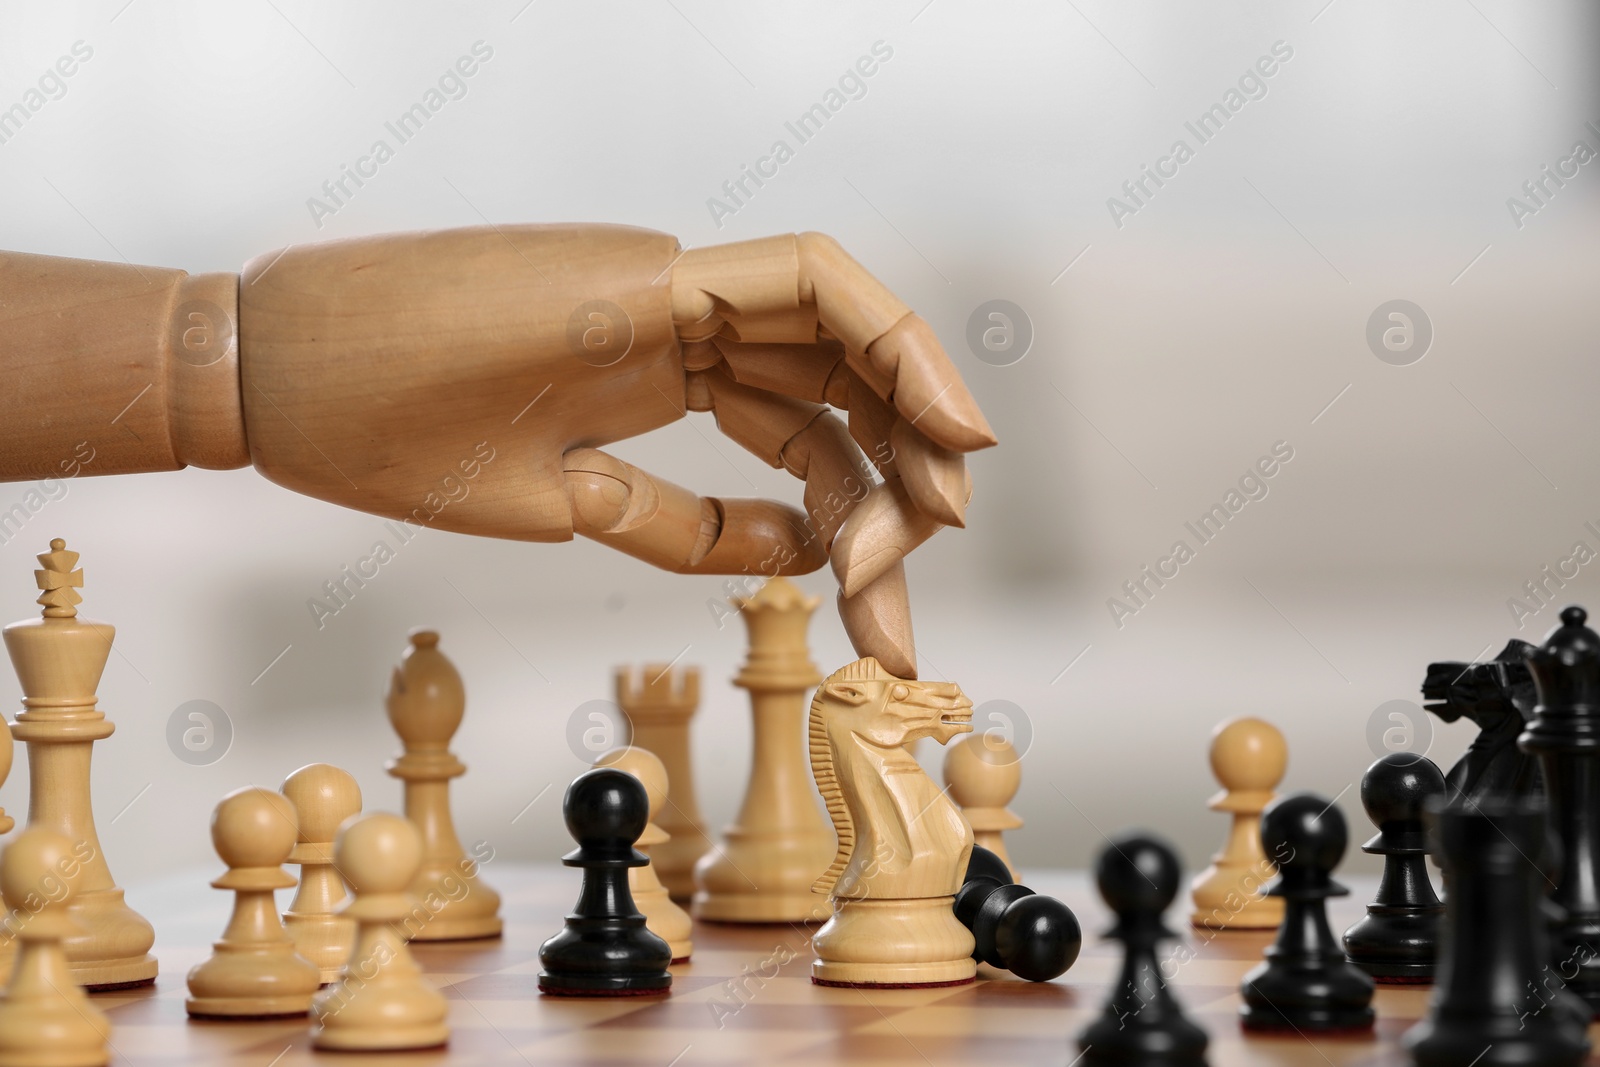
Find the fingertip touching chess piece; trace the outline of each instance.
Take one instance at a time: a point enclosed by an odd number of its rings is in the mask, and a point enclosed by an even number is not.
[[[1549,927],[1543,906],[1548,881],[1539,863],[1547,841],[1545,802],[1541,798],[1460,795],[1446,804],[1432,802],[1434,848],[1445,874],[1447,888],[1435,990],[1425,1017],[1400,1039],[1416,1067],[1574,1067],[1587,1059],[1590,1010],[1586,1002],[1564,987],[1549,963]]]
[[[698,708],[700,693],[700,669],[693,667],[675,668],[670,663],[648,663],[637,669],[617,668],[614,679],[617,703],[629,720],[633,744],[655,754],[662,761],[671,784],[671,801],[655,821],[670,838],[651,850],[652,867],[674,901],[687,904],[695,894],[694,869],[700,858],[714,847],[697,802],[690,743],[690,723]]]
[[[23,691],[23,709],[11,725],[11,734],[27,746],[30,786],[28,826],[54,830],[73,841],[85,870],[71,912],[85,933],[70,940],[66,949],[74,979],[93,992],[150,985],[158,973],[158,962],[150,953],[155,937],[152,925],[125,903],[123,891],[115,885],[95,829],[91,798],[91,760],[95,743],[110,737],[116,728],[97,707],[96,691],[116,633],[114,626],[77,615],[84,572],[76,567],[80,556],[58,538],[50,541],[50,551],[37,557],[43,569],[34,571],[42,616],[6,625],[3,638]]]
[[[1265,950],[1265,961],[1246,974],[1241,984],[1241,1022],[1246,1030],[1308,1032],[1364,1031],[1373,1025],[1374,979],[1348,961],[1327,923],[1326,900],[1349,892],[1330,877],[1348,846],[1345,818],[1333,802],[1309,793],[1297,793],[1275,800],[1262,815],[1262,841],[1268,855],[1278,860],[1278,878],[1266,891],[1285,900],[1285,916],[1274,943]]]
[[[298,954],[277,913],[273,891],[294,886],[295,880],[280,867],[291,855],[299,830],[293,804],[280,793],[248,786],[228,794],[214,809],[210,832],[216,851],[229,870],[210,883],[215,888],[233,891],[236,897],[229,922],[208,959],[189,971],[187,1010],[191,1016],[241,1019],[305,1015],[321,979],[316,965]]]
[[[420,941],[476,939],[501,936],[500,895],[481,881],[476,863],[468,859],[456,832],[450,806],[450,782],[468,769],[447,747],[464,718],[465,693],[461,675],[438,647],[439,635],[430,629],[413,630],[401,663],[393,672],[386,704],[389,718],[404,747],[404,753],[387,764],[388,773],[404,782],[405,813],[422,835],[423,859],[412,891],[427,908],[432,918],[411,937]]]
[[[994,731],[973,734],[949,745],[943,767],[943,776],[951,798],[959,805],[973,829],[975,844],[998,856],[1008,868],[1013,882],[1021,878],[1007,852],[1002,835],[1003,831],[1020,828],[1024,821],[1008,808],[1021,785],[1021,758],[1011,743]]]
[[[668,993],[673,978],[667,969],[673,955],[667,942],[647,929],[645,916],[636,908],[628,884],[628,870],[645,866],[649,859],[633,847],[648,823],[649,800],[645,787],[636,776],[615,767],[600,767],[581,774],[568,786],[562,806],[567,828],[579,847],[563,857],[563,864],[583,870],[580,894],[561,931],[540,946],[539,991],[557,995],[600,997]]]
[[[668,799],[670,786],[666,769],[659,758],[639,746],[625,746],[605,752],[596,760],[595,767],[613,766],[634,775],[645,787],[649,805],[649,821],[634,846],[652,861],[646,865],[629,869],[629,884],[636,907],[645,915],[648,929],[667,941],[671,949],[673,963],[688,961],[692,953],[692,921],[687,913],[673,901],[655,873],[653,849],[668,841],[670,836],[654,821]]]
[[[110,1062],[109,1021],[73,980],[62,943],[83,931],[70,915],[70,904],[78,892],[85,869],[70,839],[41,827],[22,830],[0,856],[0,891],[15,905],[6,922],[19,944],[8,984],[0,998],[0,1067],[100,1067]]]
[[[812,982],[822,985],[857,986],[955,985],[972,981],[976,973],[974,936],[954,915],[953,904],[968,865],[974,833],[954,803],[932,782],[904,746],[926,736],[942,744],[971,729],[972,703],[955,683],[902,679],[868,656],[844,666],[824,680],[812,701],[809,730],[813,776],[835,825],[838,847],[834,860],[816,884],[817,892],[828,892],[832,916],[813,937]]]
[[[752,760],[745,794],[735,821],[724,830],[719,846],[702,856],[694,871],[696,889],[691,912],[699,920],[760,923],[810,921],[827,917],[826,901],[810,888],[835,854],[835,836],[816,804],[807,780],[804,724],[807,711],[806,696],[822,678],[809,656],[805,632],[818,602],[785,577],[773,577],[751,596],[729,598],[748,630],[748,654],[732,684],[749,691],[752,711]]]
[[[973,955],[978,962],[1007,971],[1029,982],[1046,982],[1065,973],[1078,958],[1082,940],[1081,929],[1074,913],[1063,902],[1014,883],[1007,865],[998,855],[981,846],[974,845],[961,889],[956,894],[953,907],[957,919],[973,933],[975,944]]]
[[[426,980],[406,944],[420,906],[410,891],[423,861],[422,837],[409,820],[385,811],[362,816],[345,826],[335,839],[334,860],[354,895],[341,913],[357,923],[356,944],[338,981],[316,994],[312,1004],[314,1047],[327,1050],[372,1051],[432,1048],[447,1044],[450,1032],[446,1021],[449,1008],[443,995]]]
[[[1190,922],[1197,927],[1244,930],[1277,928],[1284,914],[1283,901],[1262,894],[1276,869],[1262,849],[1259,820],[1285,773],[1288,755],[1285,739],[1276,727],[1260,718],[1242,717],[1219,724],[1212,734],[1210,761],[1214,775],[1223,788],[1208,801],[1210,809],[1232,815],[1229,835],[1222,848],[1191,886],[1193,909]]]
[[[323,985],[336,980],[355,943],[355,921],[337,913],[348,897],[343,881],[333,863],[333,846],[339,827],[361,811],[362,799],[358,783],[346,770],[319,762],[295,770],[285,780],[280,790],[294,805],[298,818],[298,837],[288,862],[300,864],[299,886],[288,910],[283,915],[283,922],[299,953],[318,967]]]
[[[1119,978],[1101,1014],[1079,1035],[1078,1044],[1087,1067],[1204,1067],[1208,1036],[1185,1016],[1161,972],[1157,951],[1160,942],[1176,938],[1161,918],[1178,893],[1181,876],[1179,857],[1164,841],[1142,834],[1127,834],[1109,842],[1096,863],[1096,880],[1100,895],[1116,916],[1116,923],[1105,936],[1123,943],[1124,954]]]
[[[1423,819],[1425,806],[1446,794],[1446,783],[1438,767],[1424,756],[1396,751],[1375,761],[1364,774],[1359,790],[1363,806],[1379,833],[1362,846],[1366,853],[1383,856],[1384,868],[1379,888],[1364,917],[1347,930],[1342,938],[1347,957],[1381,984],[1427,983],[1433,979],[1438,950],[1438,924],[1444,908],[1432,888],[1426,862],[1428,848]]]
[[[1568,988],[1586,1001],[1592,1011],[1600,1012],[1600,744],[1600,636],[1587,626],[1585,609],[1570,605],[1561,612],[1561,624],[1550,631],[1542,645],[1525,653],[1538,695],[1530,723],[1517,742],[1523,752],[1539,757],[1548,801],[1548,822],[1560,844],[1560,876],[1549,898],[1564,914],[1552,926],[1550,966],[1559,971]]]

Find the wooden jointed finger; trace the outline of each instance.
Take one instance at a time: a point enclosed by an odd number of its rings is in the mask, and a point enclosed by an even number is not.
[[[803,517],[793,508],[773,501],[703,497],[599,450],[583,448],[566,453],[563,464],[576,532],[665,570],[688,574],[800,574],[818,569],[827,557],[819,542],[808,534]]]

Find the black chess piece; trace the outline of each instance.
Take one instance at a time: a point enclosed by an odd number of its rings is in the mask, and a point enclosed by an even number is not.
[[[1565,914],[1552,927],[1550,964],[1593,1011],[1600,1011],[1600,636],[1586,626],[1586,611],[1571,605],[1561,612],[1562,624],[1551,631],[1543,645],[1525,654],[1538,694],[1532,721],[1517,742],[1523,751],[1539,757],[1544,778],[1550,827],[1560,843],[1560,877],[1550,897]]]
[[[1101,1015],[1079,1035],[1078,1043],[1085,1065],[1097,1067],[1204,1067],[1207,1034],[1185,1016],[1161,974],[1156,952],[1160,941],[1176,938],[1162,921],[1162,913],[1170,906],[1179,889],[1180,863],[1173,849],[1154,837],[1132,834],[1111,841],[1099,857],[1095,870],[1101,896],[1118,917],[1115,926],[1105,935],[1124,944],[1122,972]]]
[[[579,847],[563,857],[563,864],[583,869],[582,889],[572,912],[566,915],[564,929],[541,945],[538,987],[544,993],[575,996],[615,996],[660,993],[671,989],[671,951],[667,942],[646,928],[646,920],[634,903],[628,883],[628,868],[646,866],[649,857],[633,848],[648,822],[648,798],[644,786],[632,774],[605,766],[587,771],[574,780],[566,792],[562,807],[567,827]]]
[[[1379,888],[1364,917],[1346,931],[1343,940],[1347,957],[1381,984],[1425,984],[1433,979],[1437,955],[1438,925],[1444,908],[1433,890],[1426,864],[1428,846],[1422,813],[1427,802],[1446,795],[1447,787],[1439,768],[1424,756],[1401,752],[1386,755],[1370,765],[1361,782],[1360,797],[1369,817],[1380,832],[1363,845],[1363,851],[1385,857]]]
[[[990,850],[974,845],[962,887],[957,892],[953,906],[956,917],[975,935],[974,959],[1010,971],[1018,977],[1031,982],[1046,982],[1066,972],[1076,960],[1081,946],[1081,929],[1073,912],[1063,902],[1014,883],[1006,864]]]
[[[1426,709],[1448,724],[1465,716],[1480,729],[1469,748],[1445,776],[1452,794],[1477,798],[1488,795],[1529,797],[1542,796],[1543,782],[1538,760],[1520,750],[1516,741],[1531,719],[1537,694],[1524,656],[1536,646],[1513,638],[1492,661],[1470,663],[1451,661],[1429,664],[1422,689]]]
[[[1536,863],[1546,841],[1544,803],[1538,798],[1488,797],[1481,800],[1459,798],[1446,805],[1429,805],[1435,851],[1445,872],[1446,905],[1436,988],[1426,1017],[1403,1036],[1402,1043],[1418,1067],[1572,1067],[1587,1058],[1589,1006],[1566,989],[1549,964],[1544,874]]]
[[[1285,915],[1274,943],[1265,950],[1265,961],[1245,975],[1240,988],[1242,999],[1241,1020],[1245,1030],[1285,1030],[1305,1033],[1370,1029],[1375,1015],[1370,1005],[1375,988],[1373,979],[1347,960],[1328,924],[1326,898],[1349,893],[1330,876],[1344,855],[1348,832],[1342,813],[1328,800],[1306,792],[1278,798],[1263,811],[1261,830],[1264,851],[1278,866],[1279,876],[1264,892],[1285,899]]]

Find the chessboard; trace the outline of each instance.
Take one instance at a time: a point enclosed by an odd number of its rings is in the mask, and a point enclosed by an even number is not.
[[[312,1050],[306,1020],[225,1022],[189,1020],[184,1009],[184,973],[205,958],[226,921],[229,895],[208,889],[204,872],[129,889],[130,902],[154,922],[161,973],[154,988],[95,995],[112,1024],[113,1063],[267,1067],[348,1062],[377,1067],[388,1064],[561,1065],[597,1064],[690,1067],[695,1064],[984,1065],[1067,1065],[1077,1059],[1076,1036],[1101,1009],[1119,969],[1121,948],[1098,937],[1112,920],[1083,872],[1023,871],[1025,882],[1070,904],[1086,932],[1082,956],[1064,976],[1038,985],[981,967],[978,981],[963,986],[916,989],[828,988],[811,983],[809,939],[816,926],[695,923],[693,959],[672,967],[675,983],[667,996],[579,999],[538,993],[539,945],[558,930],[578,891],[579,872],[558,866],[493,862],[482,867],[482,878],[503,894],[504,936],[494,940],[411,945],[416,959],[449,1000],[452,1035],[445,1049],[401,1054],[339,1054]],[[1190,928],[1181,897],[1167,915],[1178,940],[1163,948],[1166,973],[1189,1016],[1209,1032],[1212,1067],[1239,1065],[1396,1065],[1406,1062],[1397,1040],[1424,1014],[1431,990],[1421,986],[1380,986],[1374,1001],[1378,1024],[1367,1036],[1245,1035],[1238,1024],[1238,983],[1273,937],[1270,932],[1213,933]],[[1376,880],[1346,877],[1353,894],[1330,902],[1331,926],[1339,932],[1359,916]]]

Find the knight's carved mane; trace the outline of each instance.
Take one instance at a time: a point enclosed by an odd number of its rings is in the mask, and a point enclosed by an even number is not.
[[[881,681],[889,677],[875,658],[866,657],[842,667],[819,685],[811,703],[808,722],[810,759],[815,781],[835,829],[838,847],[834,860],[813,885],[813,892],[831,894],[850,861],[856,842],[855,828],[840,785],[824,712],[826,686],[837,681]]]

